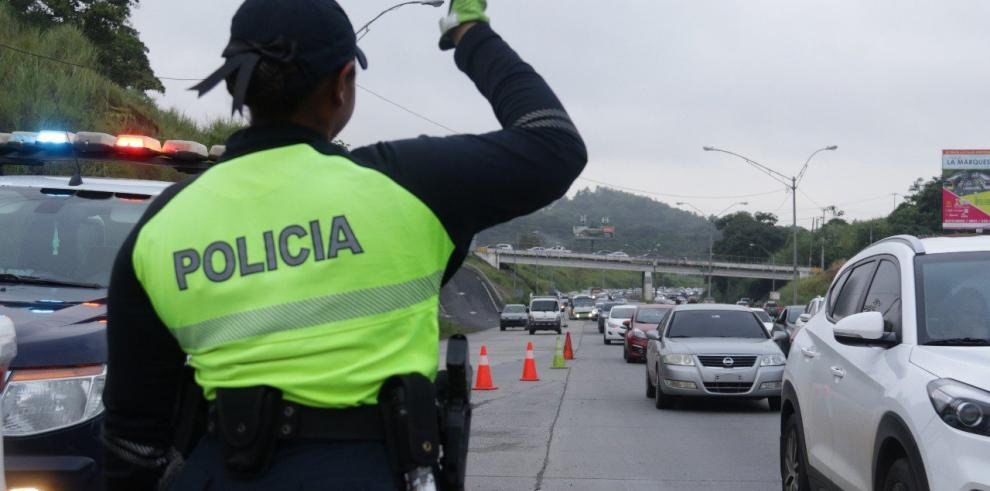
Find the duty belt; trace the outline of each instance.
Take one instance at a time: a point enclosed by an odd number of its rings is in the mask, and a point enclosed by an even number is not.
[[[385,431],[380,405],[366,405],[339,409],[317,408],[284,401],[280,401],[275,416],[275,428],[276,438],[283,440],[315,440],[334,441],[385,440]],[[215,404],[210,403],[207,431],[212,435],[219,436],[219,427],[218,416]],[[241,423],[238,423],[235,431],[241,429]]]

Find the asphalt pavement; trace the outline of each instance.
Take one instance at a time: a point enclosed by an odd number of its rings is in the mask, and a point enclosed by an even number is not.
[[[594,322],[571,321],[569,326],[577,359],[568,361],[568,369],[550,369],[556,334],[542,331],[531,337],[526,331],[490,329],[469,335],[473,365],[477,364],[480,345],[487,345],[496,391],[473,391],[474,414],[468,468],[468,489],[477,490],[767,490],[780,489],[778,458],[779,413],[769,411],[765,401],[700,401],[681,404],[677,409],[660,411],[645,396],[644,365],[623,362],[620,345],[605,346]],[[519,382],[527,341],[533,341],[540,382]]]

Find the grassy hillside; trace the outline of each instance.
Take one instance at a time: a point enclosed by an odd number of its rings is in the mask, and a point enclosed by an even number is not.
[[[219,120],[203,126],[175,110],[163,110],[141,92],[124,89],[92,70],[34,57],[6,49],[0,50],[0,131],[34,131],[49,129],[73,131],[95,131],[113,134],[138,133],[161,139],[184,139],[198,141],[208,146],[221,143],[241,125],[233,120]],[[44,31],[21,24],[4,3],[0,3],[0,39],[6,44],[47,57],[63,60],[78,65],[91,67],[97,64],[97,50],[78,30],[70,26],[62,26]],[[144,177],[151,177],[157,172],[137,171],[119,170],[124,174],[139,172]],[[104,172],[116,175],[121,166],[113,166]],[[162,177],[178,177],[167,172]]]
[[[506,265],[507,269],[497,270],[476,257],[469,257],[466,263],[483,272],[495,285],[507,303],[524,303],[531,293],[547,294],[552,282],[559,291],[565,292],[585,290],[590,287],[619,288],[631,288],[641,286],[641,273],[627,271],[602,271],[587,269],[578,269],[519,265],[515,271],[515,279],[510,265]],[[657,285],[690,287],[703,286],[701,277],[693,277],[673,275],[663,275]]]

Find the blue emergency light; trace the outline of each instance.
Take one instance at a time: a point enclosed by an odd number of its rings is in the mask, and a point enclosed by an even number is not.
[[[36,140],[36,144],[40,145],[44,144],[63,145],[73,143],[75,136],[74,134],[64,131],[43,130],[37,133]]]

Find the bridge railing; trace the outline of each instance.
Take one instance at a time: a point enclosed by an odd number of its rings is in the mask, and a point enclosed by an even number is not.
[[[482,247],[476,251],[485,254],[493,254],[505,257],[528,257],[554,259],[575,259],[580,260],[613,263],[625,263],[646,266],[654,264],[661,265],[681,265],[708,268],[709,264],[713,268],[746,268],[751,267],[758,270],[789,271],[792,266],[787,264],[771,263],[762,258],[747,256],[737,256],[715,255],[711,259],[706,255],[679,256],[675,257],[663,256],[611,256],[596,254],[565,252],[553,250],[534,251],[526,250],[511,250]],[[801,267],[802,272],[809,269]]]

